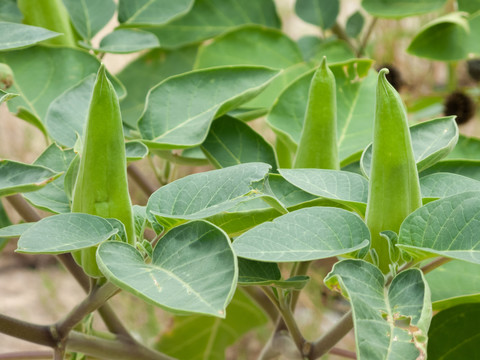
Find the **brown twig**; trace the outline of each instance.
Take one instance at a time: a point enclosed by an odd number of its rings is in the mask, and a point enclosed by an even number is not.
[[[130,164],[127,168],[127,172],[128,174],[131,178],[141,189],[145,194],[149,197],[157,190],[155,186],[152,184],[150,182],[144,175],[134,164]]]
[[[37,360],[44,359],[51,359],[53,354],[52,351],[23,351],[19,352],[12,352],[8,353],[0,354],[0,360],[24,360],[29,359],[34,360],[39,359]]]
[[[421,268],[420,270],[425,274],[426,274],[432,271],[446,263],[451,262],[449,261],[454,260],[451,258],[441,257],[434,260],[428,264],[422,267]]]

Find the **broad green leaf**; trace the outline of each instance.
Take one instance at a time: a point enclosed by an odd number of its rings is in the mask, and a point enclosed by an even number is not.
[[[70,212],[70,202],[65,192],[65,188],[64,184],[65,178],[65,174],[62,174],[59,178],[50,183],[42,189],[35,192],[24,194],[24,197],[33,205],[43,210],[55,213],[65,213]],[[75,156],[74,150],[63,150],[55,144],[52,144],[41,154],[33,164],[47,167],[56,171],[57,172],[66,172],[70,164]]]
[[[292,212],[277,218],[272,222],[264,223],[248,231],[236,239],[233,244],[234,252],[240,257],[255,260],[271,262],[286,262],[315,260],[359,251],[359,256],[363,257],[368,249],[368,243],[370,239],[370,234],[365,224],[359,216],[343,209],[322,207],[312,207]]]
[[[166,354],[174,357],[180,360],[225,360],[225,350],[239,339],[244,333],[257,327],[263,325],[267,322],[267,318],[251,299],[240,290],[237,290],[232,300],[227,309],[227,315],[224,320],[212,317],[202,316],[176,317],[173,321],[173,326],[161,335],[161,340],[156,344],[156,348]]]
[[[399,247],[417,257],[426,257],[434,255],[438,255],[480,264],[480,242],[477,235],[480,230],[480,192],[466,192],[432,202],[418,209],[409,215],[402,224],[399,234]]]
[[[172,51],[158,50],[153,50],[140,57],[127,65],[118,75],[119,80],[124,84],[127,90],[127,96],[121,103],[122,118],[123,122],[133,129],[137,129],[137,121],[141,114],[144,108],[147,94],[149,89],[168,77],[192,70],[196,55],[197,47],[191,46]]]
[[[267,28],[259,25],[246,25],[219,36],[210,43],[200,46],[195,66],[198,69],[220,66],[233,65],[257,65],[284,70],[259,97],[244,106],[248,108],[269,108],[284,88],[296,78],[310,69],[303,61],[302,55],[296,43],[282,32],[276,29]]]
[[[418,171],[420,172],[434,165],[449,154],[456,145],[459,135],[457,126],[453,116],[449,116],[431,120],[414,125],[410,129],[411,140]],[[361,163],[362,172],[368,177],[370,176],[372,153],[372,145],[370,144],[362,154]]]
[[[470,13],[474,13],[480,10],[480,0],[457,0],[458,8],[459,11],[464,11]]]
[[[125,143],[125,148],[127,161],[134,161],[143,159],[148,153],[148,149],[144,144],[139,141],[131,141]]]
[[[21,23],[23,18],[23,16],[17,6],[16,0],[4,0],[0,2],[0,21],[11,22]]]
[[[3,227],[0,228],[0,238],[17,237],[21,236],[24,232],[34,225],[36,223],[18,223],[20,224],[15,224]],[[3,213],[3,205],[2,207],[2,211]],[[3,214],[2,213],[2,218],[3,218]]]
[[[198,313],[216,316],[221,318],[225,318],[225,309],[232,297],[235,290],[238,271],[236,258],[232,250],[228,236],[221,230],[209,223],[202,221],[193,221],[172,229],[161,238],[154,250],[151,263],[146,263],[141,255],[134,247],[122,242],[107,242],[102,244],[97,251],[97,261],[101,270],[109,281],[145,300],[175,313]]]
[[[311,193],[305,191],[294,185],[285,178],[278,174],[269,174],[268,179],[268,186],[271,193],[287,208],[291,208],[303,203],[310,202],[319,198],[315,195]]]
[[[257,0],[248,4],[248,6],[241,0],[196,0],[192,9],[189,13],[182,17],[163,26],[157,28],[147,29],[154,33],[161,41],[162,47],[171,48],[181,47],[185,45],[199,42],[225,32],[235,27],[246,24],[259,24],[269,27],[280,28],[280,21],[276,12],[274,1],[270,0]]]
[[[105,36],[100,42],[99,47],[94,47],[85,42],[81,42],[78,44],[85,48],[107,53],[124,54],[137,52],[143,50],[157,48],[161,46],[156,36],[149,32],[136,29],[117,29]]]
[[[260,162],[267,163],[272,166],[272,171],[276,171],[277,163],[275,153],[272,147],[263,137],[242,121],[236,119],[229,116],[223,116],[213,122],[207,137],[201,146],[203,150],[212,163],[218,168],[225,167],[251,162]]]
[[[139,129],[146,145],[154,148],[169,149],[193,147],[200,144],[205,140],[212,120],[226,113],[258,95],[279,72],[270,69],[261,67],[223,67],[190,72],[169,78],[149,91],[144,112],[138,123]]]
[[[4,91],[0,89],[0,105],[4,102],[9,100],[19,95],[17,94],[9,93]]]
[[[420,175],[424,176],[435,173],[442,172],[453,173],[465,176],[480,181],[480,160],[445,160],[439,162],[421,173]]]
[[[53,100],[91,74],[96,74],[100,64],[97,58],[85,51],[72,48],[54,47],[41,47],[37,46],[28,49],[0,54],[0,61],[8,64],[12,69],[15,75],[15,82],[10,90],[21,95],[8,102],[9,110],[15,113],[22,107],[41,121],[44,120],[48,107]],[[113,83],[120,98],[125,95],[125,90],[115,78],[111,77]]]
[[[417,56],[440,61],[454,61],[466,59],[468,54],[469,25],[466,19],[459,13],[452,13],[436,19],[424,26],[413,39],[406,51],[411,54]],[[440,42],[443,46],[437,46]]]
[[[364,148],[372,139],[374,107],[375,101],[376,76],[374,72],[367,72],[371,65],[371,60],[352,60],[345,63],[329,66],[335,76],[337,88],[337,133],[340,159],[344,159]],[[301,135],[308,96],[308,92],[313,72],[309,72],[291,84],[280,96],[272,108],[267,118],[267,122],[277,134],[285,138],[292,152],[295,151]]]
[[[90,247],[98,244],[110,238],[118,232],[107,219],[92,215],[77,213],[55,215],[45,218],[36,223],[23,232],[18,242],[17,252],[26,253],[60,254]]]
[[[356,57],[352,50],[344,40],[328,39],[323,40],[316,36],[308,35],[298,39],[298,45],[303,55],[305,61],[312,61],[319,64],[322,60],[324,56],[326,56],[329,64],[340,62],[343,62]]]
[[[365,213],[368,194],[368,182],[363,176],[348,172],[335,170],[313,169],[282,169],[278,171],[286,180],[295,186],[311,194],[343,204],[359,211],[363,214]]]
[[[433,310],[437,311],[442,310],[465,303],[480,303],[480,265],[455,260],[441,266],[428,274],[426,276],[431,292]]]
[[[478,324],[478,320],[480,317],[480,304],[464,304],[441,312],[433,317],[429,333],[428,356],[428,360],[447,360],[474,359],[478,359],[478,343],[479,339]]]
[[[358,36],[361,32],[363,28],[365,21],[363,16],[361,12],[357,11],[351,15],[347,20],[346,27],[345,25],[345,30],[348,36],[354,38]]]
[[[0,160],[0,172],[3,174],[0,178],[0,197],[11,195],[17,193],[37,191],[56,179],[61,175],[57,172],[43,166],[37,165],[31,165],[9,160]]]
[[[15,23],[5,22],[0,21],[0,32],[2,35],[0,42],[0,51],[20,49],[34,45],[42,41],[56,37],[61,35],[61,34],[39,27]]]
[[[77,136],[83,137],[83,134],[95,80],[95,75],[91,74],[72,87],[68,89],[62,94],[52,101],[45,116],[45,123],[48,133],[56,142],[69,148],[73,148],[77,140]]]
[[[262,163],[248,163],[212,171],[190,175],[166,185],[157,190],[149,199],[147,206],[147,212],[152,213],[161,224],[168,227],[174,224],[188,220],[206,218],[230,209],[239,203],[248,200],[252,195],[253,187],[252,183],[263,180],[267,174],[270,166]]]
[[[104,0],[100,1],[94,0],[62,0],[69,14],[72,23],[79,35],[84,39],[89,40],[106,25],[113,16],[116,9],[115,1],[109,0]]]
[[[456,145],[446,158],[449,159],[461,159],[480,160],[480,139],[472,137],[468,137],[464,135],[460,134]]]
[[[391,0],[387,2],[383,0],[362,0],[362,7],[372,15],[379,17],[390,18],[400,18],[428,13],[436,10],[440,8],[445,4],[446,0]]]
[[[420,182],[422,197],[432,199],[442,198],[470,191],[480,191],[480,181],[475,180],[461,175],[450,173],[434,173],[420,178]]]
[[[340,291],[352,304],[357,353],[358,359],[365,360],[421,359],[426,357],[427,334],[431,319],[432,313],[429,288],[421,271],[417,269],[405,270],[397,275],[385,291],[385,278],[381,271],[375,266],[362,260],[345,260],[335,264],[332,270],[325,278],[325,283],[330,289]]]
[[[177,0],[173,1],[167,0],[119,0],[118,19],[121,24],[133,26],[146,25],[150,25],[155,26],[167,23],[189,12],[193,5],[194,0]]]
[[[478,40],[478,39],[480,35],[480,11],[477,11],[476,13],[469,16],[468,18],[468,22],[470,30],[470,31],[468,39],[468,52],[473,53],[478,56],[480,55],[480,46]]]
[[[15,236],[17,234],[11,235],[11,231],[6,230],[13,227],[12,224],[6,212],[2,202],[0,200],[0,252],[2,251],[10,239],[11,236]],[[14,226],[19,226],[17,225],[13,225]]]
[[[309,23],[320,27],[325,30],[331,28],[335,23],[337,17],[339,13],[339,6],[340,8],[339,0],[296,0],[295,5],[295,11],[298,16],[303,20]]]

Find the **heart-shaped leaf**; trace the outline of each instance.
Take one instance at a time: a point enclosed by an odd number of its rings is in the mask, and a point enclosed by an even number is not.
[[[242,121],[236,119],[229,116],[223,116],[213,122],[208,135],[206,139],[201,146],[203,151],[214,165],[218,168],[231,166],[243,163],[254,162],[261,162],[271,164],[272,171],[276,171],[277,163],[275,153],[272,147],[263,137]]]
[[[454,258],[480,264],[480,243],[478,236],[480,229],[480,192],[466,192],[429,203],[410,214],[401,225],[399,236],[399,247],[417,257],[427,257],[433,254]]]
[[[366,179],[359,175],[349,172],[333,170],[317,169],[280,169],[279,172],[286,180],[295,186],[311,194],[327,199],[332,200],[351,207],[359,211],[363,214],[365,213],[368,194],[368,183]]]
[[[420,183],[422,195],[423,198],[435,199],[442,198],[470,191],[480,191],[480,181],[475,180],[461,175],[450,173],[434,173],[420,178]]]
[[[31,26],[22,24],[5,22],[0,21],[0,32],[2,35],[0,42],[0,51],[19,49],[31,46],[44,40],[50,39],[61,35],[60,33],[54,32],[41,27]]]
[[[337,141],[339,148],[339,158],[345,160],[353,154],[363,149],[372,139],[376,81],[376,76],[374,72],[368,72],[371,65],[371,60],[352,60],[347,62],[329,66],[335,76],[337,89]],[[310,82],[313,75],[313,71],[297,79],[281,94],[268,115],[267,121],[274,131],[285,140],[291,151],[295,151],[300,138],[304,120]]]
[[[359,216],[355,214],[342,209],[322,207],[311,207],[292,212],[277,218],[272,222],[266,222],[248,231],[236,239],[233,244],[234,252],[240,257],[255,260],[271,262],[282,262],[305,261],[319,259],[351,253],[359,250],[359,257],[363,257],[366,253],[370,236],[369,230]]]
[[[149,29],[161,40],[163,47],[170,48],[180,47],[185,45],[199,42],[225,32],[233,28],[246,24],[258,24],[270,27],[280,28],[280,21],[276,12],[275,5],[273,0],[257,0],[247,6],[240,0],[196,0],[190,12],[184,16],[163,26]]]
[[[307,22],[316,26],[320,26],[324,30],[331,28],[335,24],[337,16],[338,16],[340,7],[339,0],[297,0],[295,3],[295,13],[303,20]]]
[[[8,160],[0,160],[0,170],[2,174],[0,178],[0,197],[11,195],[16,193],[36,191],[42,188],[62,175],[57,172],[43,166],[26,164]]]
[[[21,236],[24,232],[34,225],[36,223],[19,223],[21,224],[16,224],[7,226],[0,228],[0,238],[17,237]]]
[[[108,220],[97,216],[79,213],[70,213],[68,214],[61,214],[48,217],[41,220],[22,233],[18,243],[17,252],[26,253],[33,253],[56,254],[69,252],[94,246],[108,239],[118,233],[118,229],[113,227]]]
[[[252,194],[253,188],[252,183],[263,180],[267,174],[270,166],[262,163],[248,163],[212,171],[190,175],[162,187],[155,192],[150,198],[147,205],[147,212],[152,213],[162,225],[170,227],[174,224],[187,220],[200,219],[208,217],[230,209],[239,203],[249,199],[246,195]]]
[[[133,247],[125,243],[117,242],[108,242],[101,244],[97,252],[97,261],[101,270],[111,282],[147,301],[170,311],[178,313],[198,313],[216,316],[221,318],[225,318],[225,309],[232,297],[235,290],[238,273],[236,258],[232,250],[228,236],[220,229],[207,222],[201,221],[193,221],[175,228],[171,230],[161,238],[154,250],[151,263],[146,263],[140,253]]]
[[[457,126],[453,116],[435,119],[420,123],[410,127],[410,132],[415,160],[417,164],[417,168],[419,172],[423,171],[432,166],[445,157],[453,150],[457,142],[459,134]],[[368,177],[370,176],[372,153],[372,145],[370,144],[362,154],[361,163],[362,172]]]
[[[100,42],[99,47],[93,47],[85,42],[79,42],[80,45],[85,48],[107,53],[124,54],[138,52],[138,51],[161,47],[158,38],[150,32],[143,31],[136,29],[117,29],[104,37]]]
[[[278,73],[274,70],[261,67],[223,67],[190,72],[169,78],[149,91],[144,112],[138,123],[138,127],[145,142],[149,147],[165,149],[185,148],[199,145],[205,140],[212,121],[223,114],[258,95]]]
[[[134,26],[145,25],[158,26],[169,22],[189,12],[193,5],[194,0],[178,0],[174,1],[164,0],[139,0],[135,1],[125,0],[119,0],[118,17],[119,22],[125,25]]]
[[[465,303],[480,303],[480,265],[461,261],[453,260],[430,272],[426,276],[431,291],[431,295],[433,310],[437,311],[442,310]]]
[[[116,4],[111,0],[105,0],[101,1],[93,0],[84,0],[80,1],[74,0],[62,0],[68,12],[72,23],[76,30],[84,39],[89,40],[93,38],[93,36],[105,26],[113,16],[116,9]]]
[[[391,0],[387,2],[380,0],[362,0],[362,7],[372,15],[379,17],[390,18],[399,18],[423,14],[434,11],[443,6],[446,0],[424,0],[420,1],[412,0]]]
[[[429,288],[421,271],[417,269],[409,269],[398,274],[385,291],[385,278],[381,271],[375,266],[362,260],[345,260],[335,264],[332,270],[325,278],[325,284],[331,289],[339,291],[350,301],[353,309],[353,317],[358,359],[373,360],[398,359],[399,354],[405,359],[417,359],[426,358],[427,334],[432,315]]]

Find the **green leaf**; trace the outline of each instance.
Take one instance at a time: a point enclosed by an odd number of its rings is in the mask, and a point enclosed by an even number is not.
[[[261,67],[223,67],[191,72],[169,78],[149,91],[144,112],[138,123],[141,134],[147,146],[155,148],[169,149],[193,147],[202,143],[206,138],[210,125],[214,118],[218,117],[235,108],[258,95],[279,72]]]
[[[16,0],[4,0],[0,2],[0,21],[11,22],[21,23],[23,18],[23,16],[17,6]]]
[[[125,143],[125,148],[127,161],[135,161],[143,159],[148,153],[148,149],[144,144],[139,141],[131,141]]]
[[[457,0],[458,8],[459,11],[464,11],[470,13],[474,13],[480,10],[480,0]]]
[[[104,37],[100,42],[99,47],[94,47],[85,42],[79,42],[79,45],[85,48],[107,53],[122,54],[133,53],[138,51],[160,47],[160,44],[156,36],[149,32],[136,29],[117,29]]]
[[[0,238],[17,237],[21,236],[24,232],[34,225],[36,223],[18,223],[20,224],[16,224],[7,226],[0,228]]]
[[[13,52],[0,53],[0,61],[8,64],[12,69],[15,75],[15,82],[10,90],[21,95],[8,102],[9,111],[17,112],[21,106],[42,122],[45,117],[48,108],[53,100],[91,74],[96,74],[100,64],[98,59],[85,51],[72,48],[52,47],[36,47]],[[113,83],[120,98],[126,94],[122,86],[115,78],[111,77]],[[65,76],[66,72],[70,75]]]
[[[368,194],[368,181],[363,177],[353,173],[343,171],[319,169],[282,169],[278,171],[286,180],[295,186],[311,194],[343,204],[359,211],[363,214],[365,213]]]
[[[428,13],[436,10],[442,7],[447,0],[391,0],[387,2],[383,0],[362,0],[362,7],[372,15],[379,17],[390,18],[400,18]]]
[[[480,160],[480,139],[472,137],[468,137],[464,135],[460,134],[456,145],[446,158],[449,159],[461,159]]]
[[[310,69],[303,61],[302,55],[296,43],[282,32],[276,29],[267,28],[259,25],[246,25],[219,36],[210,43],[200,46],[195,66],[198,69],[220,66],[233,65],[256,65],[285,70],[279,75],[259,97],[244,106],[248,108],[269,108],[284,88],[296,78]]]
[[[320,63],[325,55],[326,56],[329,64],[340,62],[343,62],[356,57],[352,50],[345,41],[334,39],[321,39],[316,36],[308,35],[298,39],[298,45],[304,57],[305,61],[312,61],[316,63]]]
[[[444,61],[454,61],[466,59],[468,55],[469,26],[467,20],[459,13],[452,13],[436,19],[422,27],[416,36],[415,36],[406,51],[413,55],[433,60]],[[443,46],[437,46],[440,42]]]
[[[133,129],[137,129],[137,121],[141,115],[144,107],[148,90],[160,82],[168,77],[192,70],[196,55],[197,50],[197,46],[191,46],[172,51],[158,50],[153,50],[140,57],[127,65],[118,75],[119,80],[124,84],[128,92],[127,96],[121,103],[122,118],[123,122]]]
[[[4,102],[9,100],[19,95],[17,94],[9,93],[4,91],[0,89],[0,105]]]
[[[429,360],[439,360],[478,359],[478,341],[479,337],[478,326],[478,320],[480,317],[480,306],[477,304],[465,304],[441,312],[433,317],[429,333],[428,356]]]
[[[251,162],[260,162],[267,163],[272,166],[272,171],[276,171],[277,165],[276,157],[273,148],[263,137],[242,121],[236,119],[229,116],[223,116],[213,122],[207,137],[201,146],[203,150],[212,163],[218,168],[225,167]]]
[[[339,6],[340,8],[339,0],[296,0],[295,7],[295,11],[298,16],[303,20],[309,23],[320,27],[325,30],[331,28],[335,23],[337,17],[339,13]]]
[[[420,172],[432,166],[448,155],[456,145],[459,134],[457,126],[453,116],[449,116],[431,120],[414,125],[410,128],[411,142],[418,171]],[[361,163],[362,172],[368,177],[370,176],[372,152],[372,145],[370,144],[362,154]]]
[[[67,214],[61,214],[48,217],[41,220],[23,232],[18,242],[17,252],[26,253],[60,254],[94,246],[108,239],[117,233],[119,229],[115,229],[108,220],[100,217],[86,214],[76,213],[71,213]]]
[[[248,200],[253,190],[252,183],[262,180],[267,174],[270,166],[262,163],[248,163],[212,171],[190,175],[175,181],[160,188],[150,197],[147,206],[147,212],[152,213],[161,224],[167,226],[186,220],[191,220],[205,218],[230,209],[239,203]]]
[[[80,1],[76,0],[62,0],[68,12],[71,21],[75,29],[82,38],[88,40],[92,39],[96,33],[97,33],[107,24],[114,14],[116,6],[113,0],[104,0],[100,1],[94,0],[84,0]]]
[[[0,42],[0,51],[19,49],[34,45],[42,41],[62,35],[56,32],[51,31],[44,28],[15,23],[3,22],[0,21],[0,32],[2,35]]]
[[[426,275],[427,280],[431,291],[433,310],[437,311],[442,310],[465,303],[480,302],[480,265],[454,260],[439,267]]]
[[[330,69],[334,72],[337,88],[337,135],[340,159],[344,159],[364,148],[372,139],[376,81],[376,76],[374,72],[367,72],[371,65],[371,60],[352,60],[345,63],[332,65]],[[292,152],[295,151],[300,138],[304,120],[309,87],[314,72],[309,72],[292,83],[280,96],[272,108],[267,118],[267,122],[277,134],[285,138]]]
[[[420,178],[420,183],[422,195],[423,198],[435,199],[442,198],[470,191],[480,191],[480,181],[475,180],[461,175],[449,173],[435,173]]]
[[[2,202],[0,200],[0,252],[4,249],[10,239],[11,234],[12,233],[5,229],[12,228],[12,225],[12,224],[6,212]],[[17,226],[18,225],[13,225],[13,226]],[[15,236],[16,234],[12,235]]]
[[[480,46],[478,40],[479,35],[480,37],[480,13],[478,10],[476,13],[469,16],[468,18],[468,22],[470,30],[469,36],[468,39],[468,52],[473,53],[478,56],[480,55]]]
[[[100,268],[109,281],[145,300],[175,313],[198,313],[216,316],[221,318],[225,318],[225,308],[230,301],[235,290],[238,270],[236,258],[232,250],[228,236],[221,230],[209,223],[202,221],[193,221],[175,228],[171,230],[161,238],[154,250],[151,263],[146,263],[138,251],[133,247],[127,244],[119,242],[107,242],[102,244],[97,251],[97,260]]]
[[[62,175],[57,172],[43,166],[31,165],[9,160],[0,160],[0,170],[2,174],[0,178],[0,197],[11,195],[17,193],[36,191],[42,188],[57,178]]]
[[[274,1],[270,0],[257,0],[246,6],[242,0],[196,0],[192,9],[189,13],[182,17],[163,26],[153,29],[147,29],[155,33],[162,43],[162,47],[173,48],[199,42],[225,32],[235,27],[246,24],[258,24],[276,28],[280,28],[280,21],[276,11]]]
[[[429,288],[421,271],[417,269],[409,269],[398,274],[385,291],[385,278],[381,271],[375,266],[362,260],[345,260],[335,264],[332,271],[325,278],[325,283],[330,289],[340,291],[351,303],[353,310],[353,317],[358,359],[372,360],[415,359],[426,358],[427,333],[431,319],[432,313]]]
[[[161,340],[157,343],[156,348],[166,354],[174,357],[180,360],[225,360],[225,349],[240,339],[243,334],[252,329],[265,324],[267,319],[263,312],[259,310],[255,303],[240,290],[237,290],[232,300],[227,309],[227,315],[224,320],[216,318],[203,316],[175,317],[173,321],[173,326],[161,335]]]
[[[233,244],[234,252],[240,257],[255,260],[273,262],[285,262],[314,260],[351,253],[360,250],[359,256],[363,257],[368,249],[368,242],[370,238],[370,234],[365,224],[359,216],[342,209],[322,207],[311,207],[292,212],[282,216],[271,222],[264,223],[248,231],[236,239]]]
[[[409,215],[402,224],[399,234],[399,247],[417,257],[427,257],[433,254],[480,264],[480,243],[477,235],[480,230],[480,192],[466,192],[432,202],[418,209]]]
[[[361,32],[363,28],[365,21],[363,16],[361,12],[357,11],[351,15],[347,20],[346,27],[345,25],[345,30],[348,36],[354,38],[358,36]]]
[[[438,163],[424,171],[419,175],[424,176],[431,174],[441,172],[448,172],[457,174],[465,176],[480,181],[480,160],[445,160]]]
[[[164,0],[119,0],[118,19],[121,24],[133,26],[146,25],[150,25],[155,26],[162,25],[182,16],[190,11],[195,0],[178,0],[174,1]]]
[[[33,205],[43,210],[55,213],[65,213],[70,212],[70,202],[65,192],[65,188],[64,184],[65,178],[65,174],[62,174],[61,176],[40,190],[35,192],[24,194],[24,197]],[[51,144],[35,161],[34,164],[43,166],[54,170],[57,172],[66,172],[70,165],[75,156],[74,150],[67,150],[63,151],[60,147],[55,144]]]

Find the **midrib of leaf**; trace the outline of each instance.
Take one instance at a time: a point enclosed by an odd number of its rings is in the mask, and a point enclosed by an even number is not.
[[[457,349],[466,344],[478,338],[480,339],[480,333],[470,338],[466,339],[459,343],[455,346],[451,348],[444,354],[439,358],[439,360],[446,359],[448,355],[452,353]]]
[[[388,315],[387,321],[389,325],[390,329],[389,345],[388,346],[387,350],[386,359],[388,359],[389,355],[390,353],[391,355],[393,341],[394,337],[394,331],[395,329],[392,310],[389,299],[388,294],[388,289],[384,287],[384,296],[386,308]]]
[[[212,5],[210,1],[209,0],[208,5],[211,11],[220,15],[225,21],[227,23],[232,26],[233,25],[235,25],[235,23],[228,17],[223,13],[219,11],[219,10],[216,6]]]
[[[87,35],[88,39],[91,39],[91,25],[90,18],[88,12],[87,6],[86,5],[85,0],[81,0],[81,3],[83,11],[85,16],[87,29]]]
[[[237,164],[241,164],[241,162],[239,158],[233,153],[230,150],[225,144],[224,142],[220,140],[220,139],[217,135],[212,129],[210,132],[215,138],[222,147],[237,163]]]
[[[126,22],[126,23],[130,23],[134,20],[147,8],[156,0],[148,0],[145,4],[136,11]]]
[[[43,87],[41,91],[39,91],[36,97],[31,101],[32,105],[36,103],[47,90],[49,85],[51,84],[55,67],[55,65],[52,61],[51,57],[48,57],[48,61],[50,64],[50,68],[53,70],[49,72],[49,76],[47,81],[45,82]],[[41,119],[42,124],[43,123],[43,119]]]

